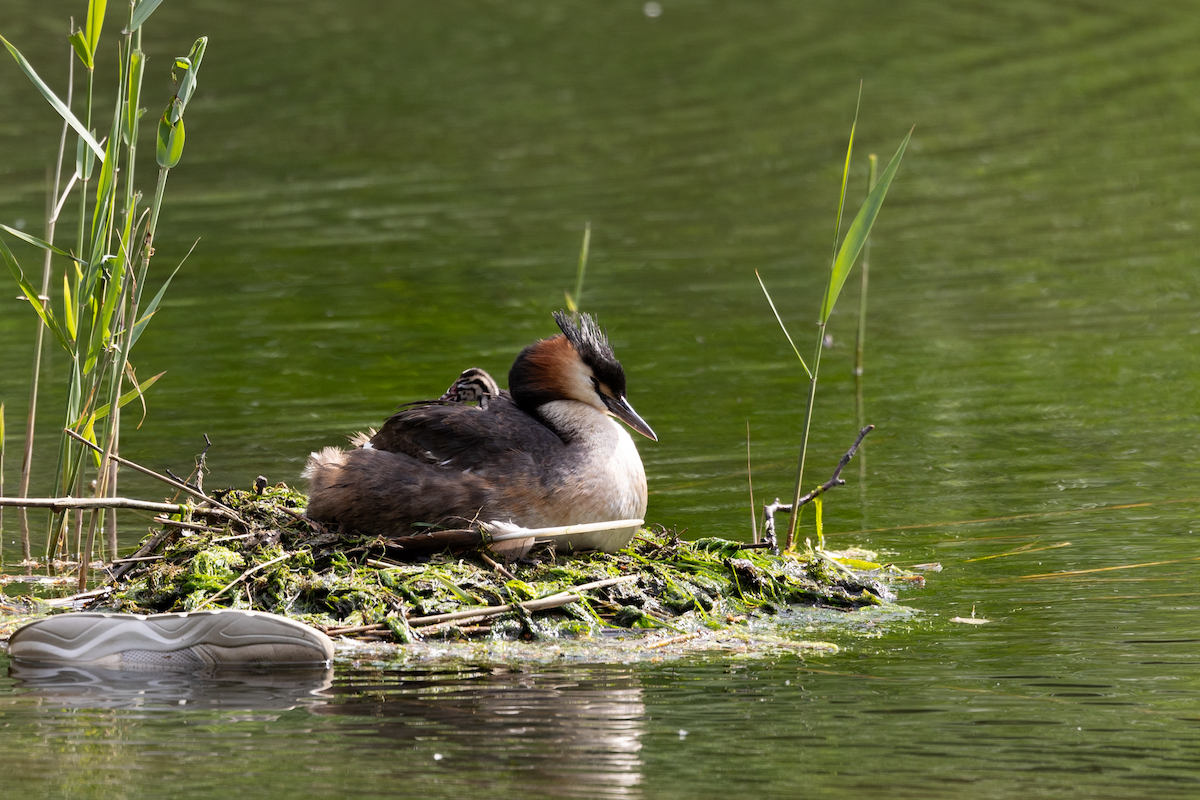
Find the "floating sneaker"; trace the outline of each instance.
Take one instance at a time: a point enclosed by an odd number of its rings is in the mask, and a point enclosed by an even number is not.
[[[9,656],[24,661],[65,664],[86,664],[124,669],[194,671],[223,667],[311,666],[329,663],[334,655],[332,641],[323,633],[302,623],[278,615],[236,609],[150,615],[150,616],[83,612],[62,614],[39,620],[16,630],[9,639]]]

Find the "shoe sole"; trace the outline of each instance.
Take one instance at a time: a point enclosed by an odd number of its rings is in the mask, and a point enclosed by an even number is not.
[[[243,667],[322,664],[332,661],[334,645],[325,634],[305,624],[274,614],[237,609],[151,615],[147,616],[85,612],[63,614],[32,622],[10,635],[9,654],[14,659],[47,663],[89,664],[132,669],[165,669],[177,672],[222,667]]]

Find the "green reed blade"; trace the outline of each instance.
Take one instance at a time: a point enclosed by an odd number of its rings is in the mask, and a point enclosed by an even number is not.
[[[862,87],[861,79],[860,84],[855,113],[849,138],[837,210],[832,255],[835,262],[838,243],[841,233],[841,223],[843,216],[846,196],[848,185],[848,180],[858,116],[861,105]]]
[[[820,320],[822,324],[827,323],[838,296],[870,232],[911,137],[913,131],[911,129],[903,141],[874,188],[869,194],[850,227],[834,262],[831,278],[821,311]]]
[[[133,11],[129,25],[125,32],[131,33],[137,30],[150,16],[157,8],[161,4],[162,0],[139,0]]]
[[[130,76],[124,116],[122,123],[122,137],[127,146],[133,142],[140,113],[139,105],[141,84],[143,78],[145,63],[145,58],[142,50],[133,50],[130,56]]]
[[[166,373],[163,371],[137,385],[121,396],[118,402],[118,408],[122,408],[135,399],[139,398]],[[111,408],[110,404],[104,404],[85,417],[81,416],[71,427],[76,428],[88,418],[94,417],[93,424],[108,415]]]
[[[36,289],[26,279],[20,266],[8,246],[0,238],[0,253],[25,296],[38,315],[68,352],[72,350],[70,343],[50,308],[44,304]]]
[[[568,310],[576,314],[581,308],[581,297],[585,274],[589,256],[591,228],[590,222],[586,222],[577,271],[577,278],[573,297],[568,295]]]
[[[32,66],[8,40],[0,35],[0,42],[5,46],[16,61],[21,69],[63,119],[73,128],[99,158],[104,159],[104,150],[86,128],[37,74]]]
[[[102,29],[107,4],[107,0],[89,0],[85,31],[87,36],[89,50],[94,54],[97,50],[98,44]]]
[[[772,299],[763,282],[759,273],[755,269],[756,277],[764,294],[778,322],[794,352],[810,378],[812,377],[812,373],[795,345],[774,304]]]
[[[76,31],[69,37],[69,41],[84,65],[90,70],[94,69],[94,53],[89,49],[87,39],[83,31]]]
[[[132,348],[140,337],[151,317],[155,314],[162,299],[171,282],[198,244],[198,238],[174,270],[167,278],[156,294],[146,306],[142,316],[134,325],[128,348]]]
[[[92,231],[94,239],[92,256],[94,261],[96,254],[96,245],[103,243],[96,240],[100,233],[106,229],[111,197],[114,190],[115,175],[114,171],[117,160],[114,153],[119,145],[119,141],[116,137],[110,136],[106,148],[106,157],[102,165],[100,177],[97,182],[95,207],[93,212]]]
[[[195,89],[198,71],[201,65],[207,44],[207,37],[200,37],[195,42],[187,58],[178,58],[175,65],[185,70],[183,75],[178,82],[177,96],[181,104],[179,111],[181,117]],[[172,71],[174,79],[174,68]]]
[[[68,332],[72,340],[77,339],[77,328],[73,305],[72,297],[68,275],[65,272],[63,278],[64,302],[64,317]]]
[[[36,237],[15,229],[0,223],[0,229],[40,249],[49,251],[75,261],[82,263],[80,259],[69,253]]]
[[[87,358],[88,363],[94,363],[100,352],[112,338],[111,322],[123,290],[124,276],[124,260],[115,257],[111,259],[113,266],[112,275],[106,286],[104,301],[93,327]]]

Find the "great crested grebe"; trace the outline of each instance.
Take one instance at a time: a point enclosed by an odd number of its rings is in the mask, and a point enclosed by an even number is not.
[[[363,532],[399,537],[433,527],[460,528],[479,522],[503,522],[531,528],[643,518],[648,503],[645,471],[631,436],[612,416],[656,442],[657,436],[626,400],[626,376],[603,332],[589,315],[581,314],[578,326],[562,311],[553,315],[562,333],[529,345],[518,355],[509,373],[509,392],[502,392],[486,371],[469,368],[440,400],[412,403],[388,419],[377,433],[355,437],[356,449],[326,448],[310,455],[304,474],[309,481],[308,517],[340,523]],[[626,528],[582,535],[572,540],[572,548],[616,551],[629,542],[636,529]]]

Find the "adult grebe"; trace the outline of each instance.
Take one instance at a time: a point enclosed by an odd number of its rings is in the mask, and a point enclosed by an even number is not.
[[[479,522],[506,522],[529,528],[644,518],[647,502],[646,474],[631,436],[611,416],[657,442],[657,436],[626,400],[626,376],[603,332],[589,315],[581,313],[578,326],[562,311],[553,315],[562,333],[527,346],[517,357],[509,373],[509,393],[503,393],[484,370],[468,369],[440,400],[413,403],[391,417],[377,433],[355,439],[359,447],[349,450],[329,447],[310,455],[304,475],[309,481],[308,517],[341,524],[363,532],[395,537],[427,530],[430,525],[457,529]],[[579,535],[571,540],[572,548],[616,551],[627,544],[637,530],[628,528]]]

